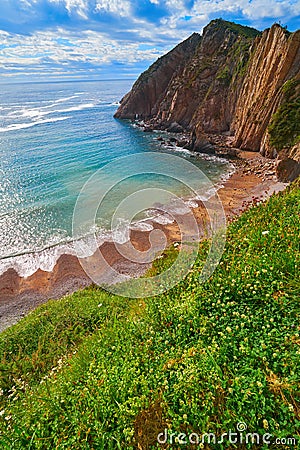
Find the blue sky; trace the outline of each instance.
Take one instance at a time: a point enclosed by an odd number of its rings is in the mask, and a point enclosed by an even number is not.
[[[279,21],[291,31],[300,28],[300,0],[137,0],[0,0],[0,81],[4,82],[16,81],[74,79],[134,78],[153,61],[195,31],[199,33],[210,20],[220,17],[257,28],[261,30]]]

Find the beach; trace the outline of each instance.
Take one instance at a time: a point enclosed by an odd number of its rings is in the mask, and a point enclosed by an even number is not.
[[[80,262],[76,256],[65,254],[60,256],[51,272],[43,271],[39,269],[29,277],[20,277],[12,267],[0,276],[0,327],[1,331],[18,321],[41,304],[51,299],[57,299],[86,287],[93,283],[84,271]],[[284,189],[286,184],[277,181],[275,173],[275,160],[266,159],[259,154],[254,152],[238,151],[238,157],[230,161],[235,165],[235,170],[219,189],[218,194],[226,214],[227,222],[232,220],[253,204],[266,199],[274,193]],[[129,261],[122,256],[116,248],[114,242],[104,242],[100,247],[101,253],[110,267],[114,269],[121,274],[133,277],[142,276],[151,267],[150,263],[138,263]],[[153,228],[161,230],[166,238],[167,246],[180,241],[180,231],[176,222],[166,224],[152,223]],[[149,248],[149,231],[131,230],[130,238],[131,242],[136,249],[142,252]],[[198,205],[192,209],[199,227],[199,237],[204,235],[204,224],[207,218],[206,211],[201,201],[197,201]],[[118,281],[109,279],[111,274],[107,273],[107,283]],[[108,270],[97,266],[97,271]]]

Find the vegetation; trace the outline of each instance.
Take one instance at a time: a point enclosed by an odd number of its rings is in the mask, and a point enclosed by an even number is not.
[[[216,79],[222,82],[226,85],[228,86],[229,85],[231,80],[231,76],[230,71],[228,66],[224,66],[221,70],[220,69],[216,76]]]
[[[254,38],[259,35],[261,34],[261,32],[251,27],[245,26],[232,22],[224,20],[220,18],[221,19],[217,19],[213,22],[215,22],[219,28],[225,28],[229,29],[235,33],[243,36],[249,38]]]
[[[282,86],[283,100],[279,108],[273,116],[268,129],[270,138],[270,144],[278,150],[285,148],[291,147],[300,141],[300,79],[290,79]]]
[[[206,241],[200,244],[198,260],[185,280],[166,294],[144,300],[133,300],[115,297],[94,286],[56,302],[49,302],[0,335],[0,349],[2,369],[2,405],[0,409],[0,449],[157,449],[157,435],[165,429],[175,433],[197,433],[214,432],[218,435],[236,429],[238,422],[245,422],[249,433],[272,434],[272,438],[299,438],[300,422],[300,400],[299,377],[300,370],[299,283],[300,183],[298,180],[283,193],[272,197],[267,203],[255,206],[230,225],[222,261],[210,279],[204,284],[199,284],[199,274],[210,245]],[[170,266],[179,251],[172,247],[153,265],[150,276]],[[207,448],[219,450],[236,447],[212,442]],[[265,444],[246,445],[240,448],[276,448]],[[170,449],[191,448],[177,443],[163,446]]]

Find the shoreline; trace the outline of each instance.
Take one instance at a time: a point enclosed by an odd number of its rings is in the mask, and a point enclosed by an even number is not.
[[[39,269],[32,275],[26,278],[21,277],[14,269],[9,269],[0,276],[0,332],[17,322],[35,308],[51,299],[55,300],[91,285],[92,281],[85,273],[77,257],[72,255],[64,254],[59,257],[51,273]],[[230,161],[236,169],[218,190],[218,195],[222,203],[228,221],[239,215],[253,203],[265,200],[275,192],[283,190],[287,184],[278,182],[275,175],[275,160],[268,159],[255,152],[238,151],[238,157]],[[151,263],[138,263],[130,262],[119,254],[113,242],[105,242],[99,247],[103,256],[109,265],[114,268],[122,275],[133,277],[138,277],[143,275],[147,269],[151,267]],[[163,231],[166,237],[167,245],[180,241],[180,232],[177,223],[161,224],[150,221],[153,228]],[[130,241],[138,251],[145,251],[149,249],[149,237],[150,231],[132,230],[130,234]],[[197,201],[198,206],[192,209],[198,224],[200,236],[204,236],[205,209],[201,201]],[[111,273],[107,273],[107,283],[114,283],[121,280],[111,278]],[[106,276],[105,269],[102,276]]]

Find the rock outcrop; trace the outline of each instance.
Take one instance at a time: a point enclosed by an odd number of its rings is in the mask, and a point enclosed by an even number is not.
[[[188,147],[196,151],[213,152],[211,134],[225,134],[233,136],[231,146],[259,152],[271,158],[278,157],[280,161],[287,159],[300,163],[299,152],[292,150],[300,140],[300,30],[291,34],[277,23],[262,33],[252,28],[217,19],[212,21],[204,30],[202,36],[195,33],[189,38],[163,57],[158,59],[149,69],[140,76],[130,92],[122,100],[115,118],[144,120],[151,129],[155,128],[178,132],[182,130],[190,134]],[[288,167],[292,165],[290,160]]]
[[[175,76],[180,77],[184,68],[188,65],[190,59],[193,55],[201,39],[200,34],[194,33],[186,40],[178,45],[171,51],[159,59],[153,64],[137,80],[132,89],[121,101],[121,105],[115,115],[116,118],[146,120],[156,116],[158,112],[161,103],[164,99],[170,82]]]
[[[265,31],[257,42],[253,50],[247,71],[236,107],[235,118],[232,128],[235,133],[235,139],[234,144],[238,147],[250,150],[257,151],[273,156],[275,148],[273,150],[269,143],[268,127],[272,118],[282,103],[284,97],[283,86],[290,80],[299,75],[300,65],[300,31],[292,34],[289,33],[279,25],[275,24],[271,29]]]

